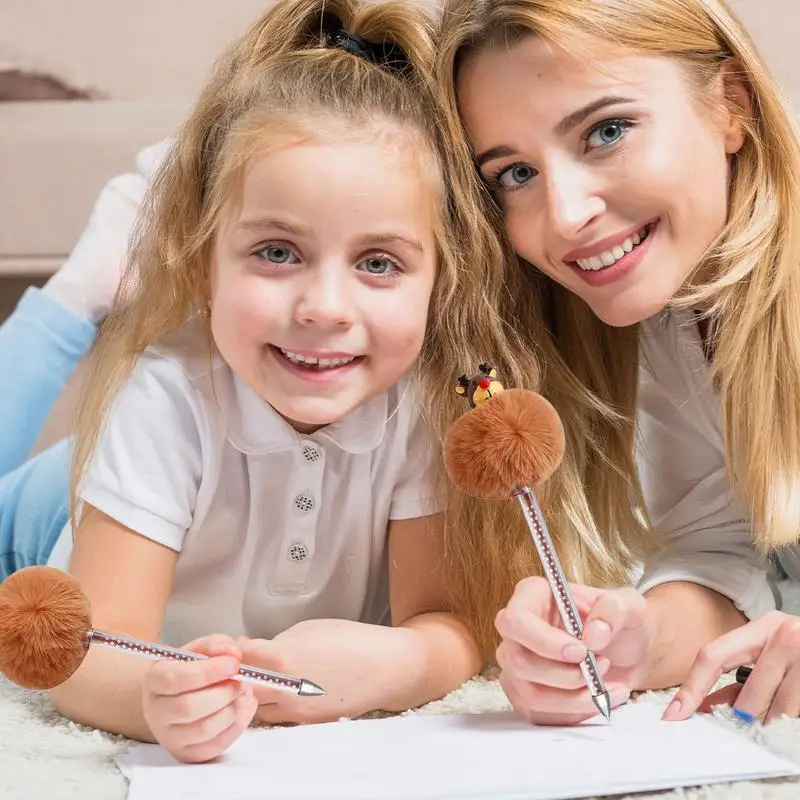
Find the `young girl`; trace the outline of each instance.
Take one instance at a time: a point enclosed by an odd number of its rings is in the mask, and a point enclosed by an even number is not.
[[[379,709],[405,709],[445,694],[480,669],[481,658],[465,623],[450,612],[442,578],[441,524],[437,441],[462,407],[452,388],[457,375],[487,352],[522,353],[494,309],[503,266],[482,258],[465,270],[491,233],[474,229],[469,202],[450,203],[460,192],[436,126],[440,115],[427,82],[432,54],[426,19],[399,5],[363,6],[350,0],[286,0],[257,22],[221,62],[158,173],[132,251],[130,280],[101,330],[79,419],[75,448],[73,523],[53,542],[34,537],[42,561],[68,568],[83,582],[98,627],[190,648],[210,658],[194,663],[151,662],[93,649],[75,675],[51,694],[58,710],[77,721],[160,744],[183,761],[207,761],[226,749],[255,716],[265,722],[322,721]],[[229,680],[243,662],[304,676],[326,688],[324,698],[289,697]],[[45,474],[63,459],[63,449],[46,453],[21,469]],[[8,550],[16,550],[27,520],[16,517]],[[433,439],[417,414],[418,396],[427,401]],[[479,503],[470,514],[479,529],[490,522]],[[518,377],[522,366],[507,360],[503,366]],[[18,488],[17,472],[2,483]],[[25,471],[25,483],[44,488]]]
[[[556,403],[574,440],[593,460],[585,470],[589,503],[631,508],[616,518],[618,535],[633,545],[643,540],[639,519],[647,518],[665,547],[646,556],[639,590],[606,590],[598,576],[572,570],[576,594],[587,615],[584,642],[609,664],[607,677],[633,689],[670,686],[683,679],[699,652],[697,673],[666,714],[670,720],[690,715],[721,670],[753,657],[782,621],[752,624],[711,645],[712,639],[775,607],[764,552],[795,543],[800,529],[800,442],[797,399],[800,394],[800,224],[800,148],[789,114],[751,40],[723,3],[716,0],[453,0],[445,10],[438,68],[452,136],[460,143],[462,159],[477,162],[491,213],[506,229],[529,283],[528,321],[557,352],[540,387]],[[503,685],[516,706],[537,721],[574,721],[594,712],[575,664],[586,652],[558,628],[546,584],[536,579],[522,582],[498,620]],[[766,657],[773,664],[763,689],[758,688],[759,666],[738,700],[743,709],[763,714],[785,671],[786,658]],[[800,692],[780,690],[772,711],[800,712]],[[563,391],[564,370],[582,401],[577,407]],[[639,470],[634,469],[635,415],[639,415]],[[797,626],[781,640],[797,650]],[[551,523],[559,530],[575,521],[554,516]]]

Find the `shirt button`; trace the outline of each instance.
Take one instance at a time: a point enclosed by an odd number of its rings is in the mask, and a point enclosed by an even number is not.
[[[315,504],[313,498],[308,493],[301,493],[294,498],[294,505],[300,512],[306,513],[312,510]]]
[[[312,463],[318,461],[321,457],[321,453],[319,449],[316,445],[309,443],[305,443],[302,448],[302,454],[306,461]]]
[[[290,560],[296,562],[302,562],[308,557],[309,553],[308,548],[303,543],[295,543],[290,546],[288,554]]]

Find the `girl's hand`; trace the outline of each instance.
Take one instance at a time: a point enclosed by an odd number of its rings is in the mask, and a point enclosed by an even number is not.
[[[249,725],[257,709],[257,703],[250,685],[230,678],[237,674],[242,661],[242,652],[228,636],[214,635],[194,641],[184,648],[210,657],[204,660],[185,662],[163,660],[155,662],[145,675],[142,700],[144,716],[156,740],[174,757],[180,761],[196,763],[214,759],[227,749]]]
[[[517,711],[536,724],[575,724],[598,713],[578,665],[586,655],[587,648],[594,652],[613,707],[624,704],[643,675],[652,629],[645,598],[632,588],[602,590],[580,585],[570,586],[584,625],[583,639],[578,640],[564,630],[548,584],[544,578],[526,578],[518,584],[509,603],[497,616],[495,625],[503,640],[496,651],[501,671],[500,682],[509,700]]]
[[[768,723],[784,714],[793,717],[800,716],[800,618],[774,610],[718,638],[701,650],[688,676],[664,715],[665,720],[684,720],[698,710],[709,711],[716,705],[730,704]],[[734,684],[706,696],[722,674],[740,665],[755,662],[755,667],[744,685]]]
[[[345,620],[321,619],[300,622],[270,640],[240,638],[237,642],[242,651],[244,663],[309,679],[323,688],[327,694],[317,697],[302,697],[283,693],[267,687],[255,687],[259,704],[255,719],[266,724],[331,722],[344,717],[355,718],[373,710],[393,708],[394,696],[406,682],[418,679],[417,675],[407,675],[404,666],[412,652],[415,637],[412,631]]]

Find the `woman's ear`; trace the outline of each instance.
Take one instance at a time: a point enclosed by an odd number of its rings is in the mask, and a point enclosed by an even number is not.
[[[730,155],[737,153],[743,145],[745,140],[745,120],[750,119],[752,115],[752,95],[749,83],[746,78],[746,73],[740,62],[734,59],[730,59],[721,66],[719,77],[721,82],[722,98],[725,110],[723,124],[726,152]]]

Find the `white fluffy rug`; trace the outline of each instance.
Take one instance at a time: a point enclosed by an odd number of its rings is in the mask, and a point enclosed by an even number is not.
[[[21,690],[0,677],[0,800],[126,800],[127,784],[115,765],[114,758],[129,746],[129,741],[73,724],[54,712],[46,695]],[[664,800],[752,800],[764,798],[779,800],[796,800],[800,795],[800,780],[740,783],[656,794],[636,795],[637,798],[658,796]],[[414,713],[445,713],[504,709],[508,705],[496,682],[477,678],[442,700],[431,704]],[[785,719],[770,726],[765,731],[766,737],[774,746],[800,761],[800,720]],[[785,609],[800,610],[800,589],[790,586]],[[666,703],[668,692],[642,694],[637,701]]]

